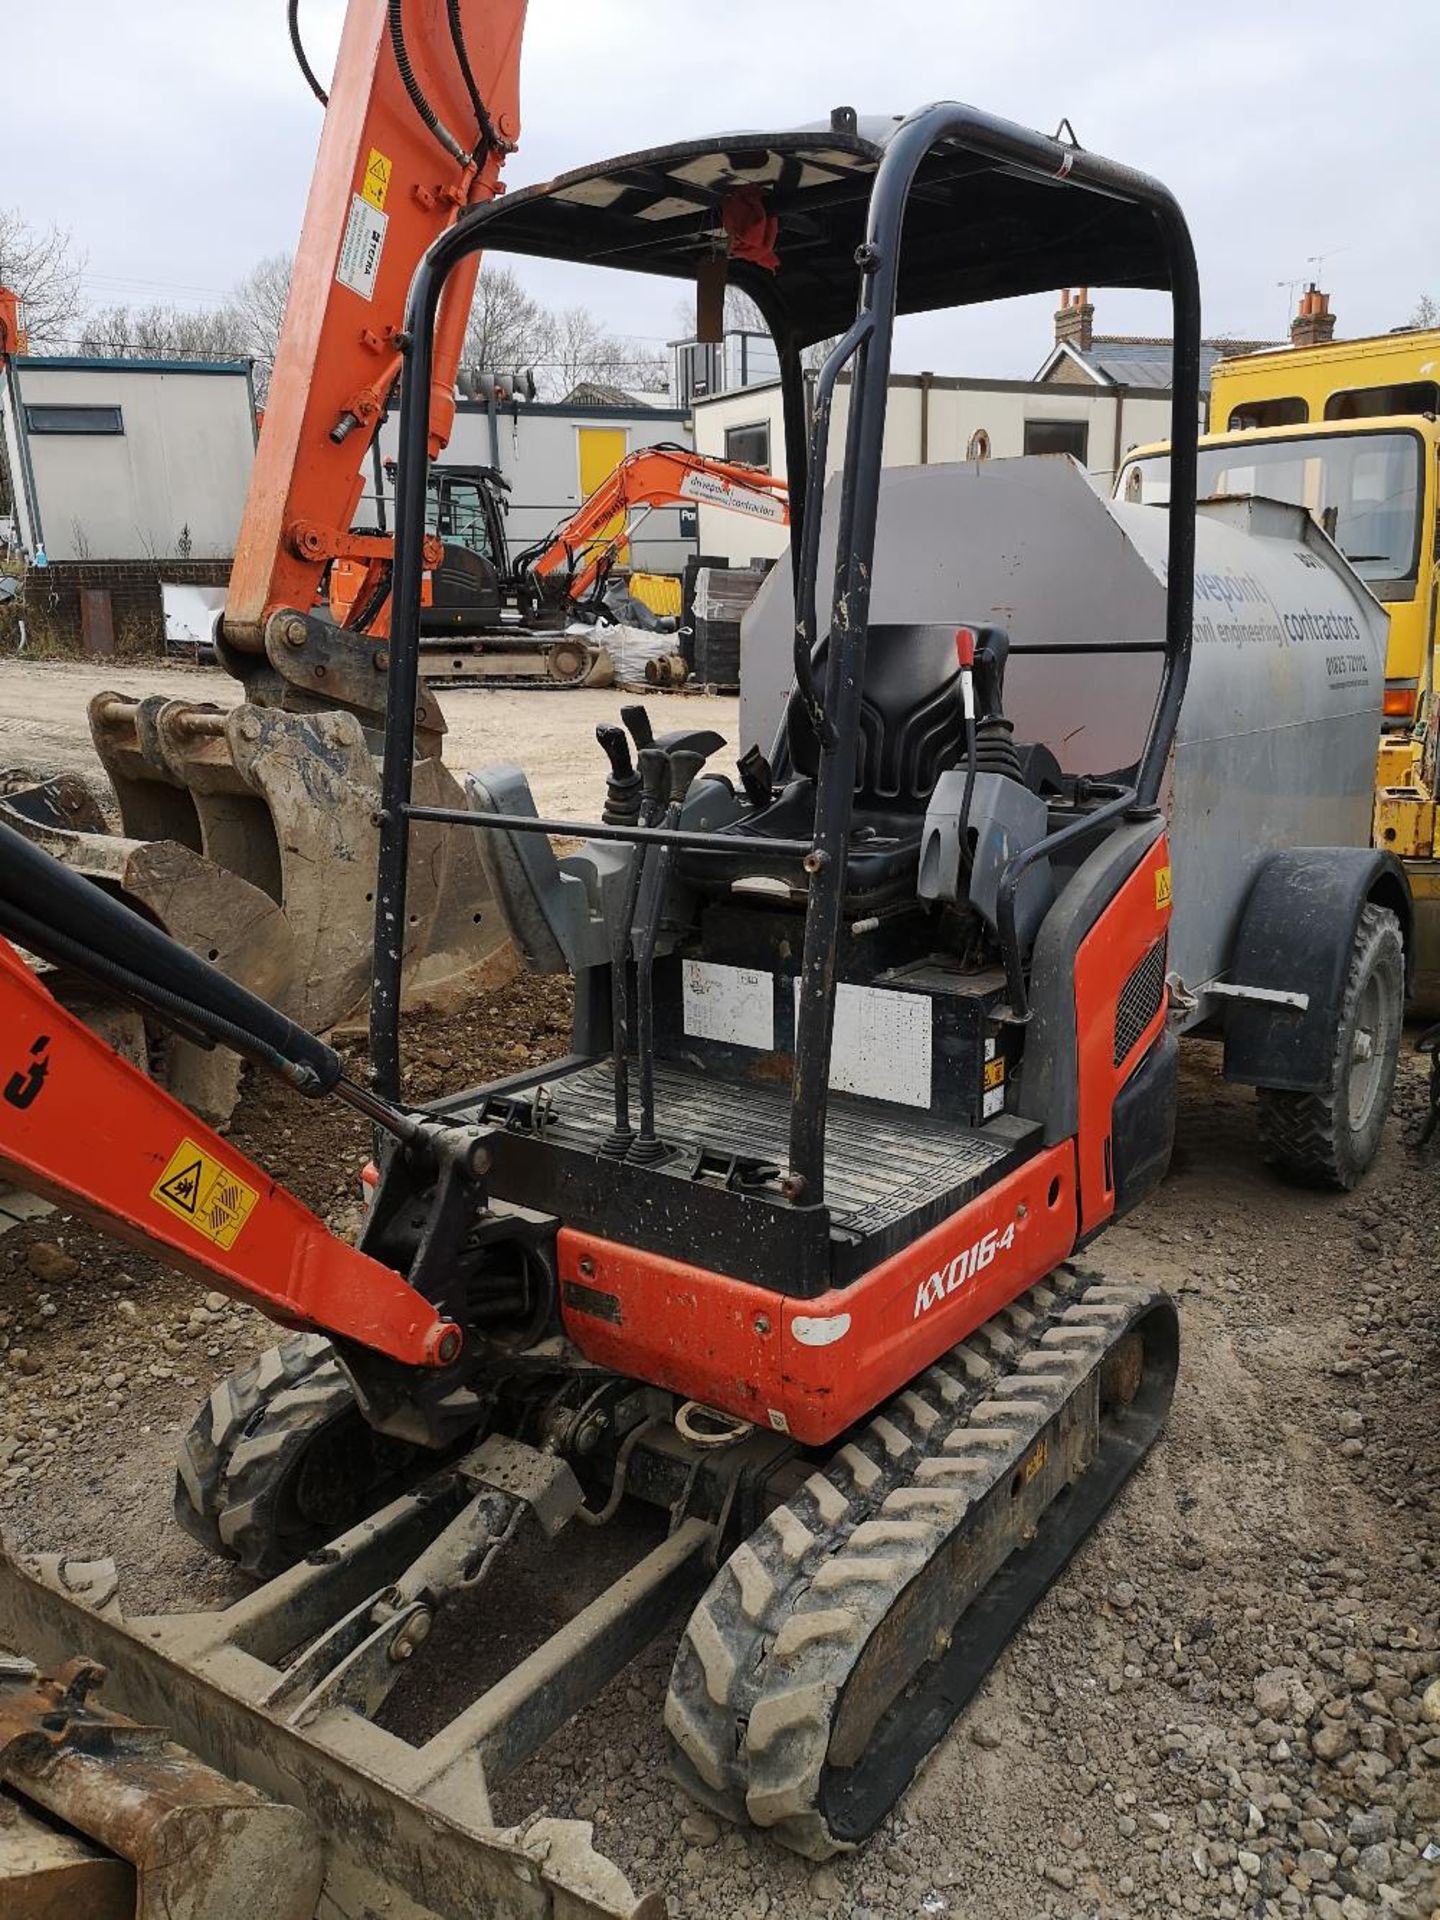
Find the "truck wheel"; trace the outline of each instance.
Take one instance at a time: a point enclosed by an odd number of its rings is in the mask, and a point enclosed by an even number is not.
[[[1259,1088],[1260,1130],[1269,1158],[1289,1175],[1304,1182],[1347,1190],[1354,1187],[1376,1157],[1392,1097],[1402,1033],[1404,998],[1404,951],[1398,917],[1389,910],[1368,904],[1361,912],[1353,944],[1327,1088],[1311,1094]]]
[[[264,1578],[281,1571],[389,1501],[436,1463],[430,1451],[379,1435],[366,1424],[328,1342],[315,1335],[291,1337],[219,1384],[200,1411],[179,1449],[174,1510],[180,1525],[213,1554]]]

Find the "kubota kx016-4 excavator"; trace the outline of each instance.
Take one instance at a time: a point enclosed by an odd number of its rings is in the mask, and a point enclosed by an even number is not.
[[[1170,193],[1128,167],[957,104],[896,118],[698,139],[611,161],[470,209],[428,252],[409,297],[367,1085],[351,1084],[328,1046],[30,846],[1,834],[0,927],[8,938],[373,1119],[384,1144],[364,1236],[353,1250],[67,1014],[12,952],[0,946],[0,1170],[304,1332],[214,1391],[182,1448],[176,1510],[208,1547],[271,1579],[221,1613],[125,1624],[101,1571],[0,1564],[0,1626],[30,1651],[103,1663],[121,1705],[308,1814],[323,1832],[334,1906],[358,1914],[350,1873],[380,1876],[429,1914],[575,1912],[648,1914],[549,1828],[496,1832],[485,1795],[686,1608],[664,1713],[676,1774],[700,1801],[817,1859],[867,1837],[1161,1431],[1177,1362],[1175,1308],[1147,1286],[1101,1284],[1066,1262],[1160,1178],[1177,1101],[1164,969],[1172,880],[1159,792],[1190,665],[1199,309],[1192,244]],[[751,742],[732,781],[704,732],[604,734],[610,772],[601,822],[541,820],[514,769],[441,806],[414,784],[429,395],[450,295],[482,246],[704,280],[722,263],[770,322],[782,366],[792,529],[794,684],[774,743]],[[1084,281],[1169,289],[1175,317],[1174,437],[1165,624],[1153,708],[1126,773],[1061,774],[1042,743],[1017,744],[1003,708],[1008,636],[958,599],[944,624],[877,625],[869,612],[895,315]],[[404,1102],[400,1073],[401,928],[422,862],[418,834],[486,835],[509,917],[531,962],[575,971],[574,1048],[564,1059],[420,1108]],[[513,1538],[606,1524],[628,1495],[665,1515],[662,1539],[563,1628],[417,1748],[371,1719],[445,1606],[482,1639],[493,1571]],[[72,1819],[61,1755],[97,1741],[78,1671],[67,1693],[13,1680],[7,1722],[48,1729],[44,1763],[7,1759],[9,1778]],[[844,457],[826,503],[830,411],[841,370],[851,374]],[[930,870],[928,808],[941,779],[958,809]],[[829,351],[808,420],[802,350],[832,335]],[[822,518],[837,562],[821,582]],[[586,837],[558,859],[548,835]]]
[[[505,530],[506,480],[494,467],[434,465],[427,495],[427,525],[441,546],[440,558],[422,579],[421,674],[430,684],[462,674],[493,679],[524,664],[516,650],[524,641],[539,649],[540,669],[561,684],[581,684],[592,671],[600,650],[575,637],[545,638],[592,614],[617,558],[649,512],[665,507],[714,506],[772,525],[788,526],[787,483],[761,470],[664,443],[632,450],[574,512],[542,539],[511,556]],[[343,626],[353,618],[368,571],[360,561],[335,560],[328,586],[330,606]],[[458,640],[476,643],[457,654]]]
[[[104,691],[89,703],[92,740],[119,807],[119,835],[73,778],[0,794],[0,818],[313,1029],[324,1031],[363,1002],[370,972],[371,876],[377,853],[378,755],[385,702],[392,535],[353,530],[372,442],[397,393],[407,290],[423,252],[466,209],[490,203],[519,137],[519,59],[526,0],[349,0],[328,99],[303,54],[296,0],[289,0],[291,40],[326,113],[216,650],[245,693],[236,707]],[[501,974],[510,962],[505,930],[476,850],[425,830],[427,875],[403,934],[411,985],[452,990]],[[115,1008],[108,1026],[186,1102],[222,1121],[234,1106],[234,1066]],[[420,400],[430,457],[444,449],[454,421],[456,381],[479,256],[450,283],[438,327],[431,387]],[[442,760],[446,720],[429,692],[416,708],[417,782],[440,802],[459,803],[461,791]],[[337,626],[322,601],[330,564],[349,561],[361,570],[351,625]],[[440,541],[430,540],[426,562],[440,564]]]

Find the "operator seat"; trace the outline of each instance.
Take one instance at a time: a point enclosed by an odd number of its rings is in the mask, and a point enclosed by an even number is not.
[[[861,706],[846,896],[847,909],[864,912],[916,894],[920,843],[927,805],[940,774],[963,760],[964,736],[954,624],[885,623],[871,625]],[[806,838],[811,832],[821,748],[799,693],[791,691],[772,762],[780,792],[773,802],[723,829],[735,848],[687,849],[679,861],[682,878],[705,893],[728,892],[738,880],[761,878],[783,882],[799,893],[808,885],[800,858],[767,850],[766,838]],[[975,627],[977,645],[989,645],[1002,671],[1009,637],[998,627]],[[828,642],[816,652],[816,680],[823,688]]]

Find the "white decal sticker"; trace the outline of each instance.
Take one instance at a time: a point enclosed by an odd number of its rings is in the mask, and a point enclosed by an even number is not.
[[[677,490],[682,495],[704,503],[721,506],[758,520],[776,523],[784,522],[787,509],[780,498],[763,492],[750,492],[715,475],[691,472],[682,481]]]
[[[822,1347],[833,1344],[843,1338],[851,1327],[851,1316],[847,1313],[825,1316],[798,1315],[791,1321],[791,1330],[797,1342],[813,1347]]]
[[[932,1002],[927,995],[841,984],[837,987],[829,1085],[837,1091],[928,1109],[932,1102],[931,1061]],[[800,987],[798,979],[795,984],[797,1013]]]
[[[369,300],[373,297],[377,274],[384,246],[389,216],[357,193],[352,198],[352,204],[341,245],[335,280]]]
[[[774,977],[766,971],[687,959],[683,964],[683,1027],[688,1036],[768,1051],[774,1049]]]
[[[918,1318],[938,1305],[992,1263],[1000,1252],[1009,1250],[1015,1241],[1016,1229],[1013,1221],[1002,1230],[994,1228],[953,1258],[950,1262],[921,1281],[917,1288],[912,1318]]]

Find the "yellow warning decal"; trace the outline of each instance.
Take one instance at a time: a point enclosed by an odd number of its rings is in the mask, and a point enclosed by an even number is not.
[[[992,1091],[1004,1084],[1006,1075],[1006,1064],[1003,1056],[985,1062],[983,1073],[983,1083],[985,1091]]]
[[[203,1236],[226,1250],[232,1247],[258,1199],[258,1192],[188,1138],[181,1141],[151,1192],[151,1197]]]
[[[369,152],[364,178],[361,187],[361,196],[378,211],[384,211],[394,162],[377,149],[372,148]]]
[[[1172,868],[1167,864],[1155,870],[1155,903],[1157,911],[1170,905],[1172,898]]]
[[[1021,1484],[1027,1484],[1045,1467],[1048,1457],[1048,1443],[1042,1440],[1022,1466],[1018,1477]]]

